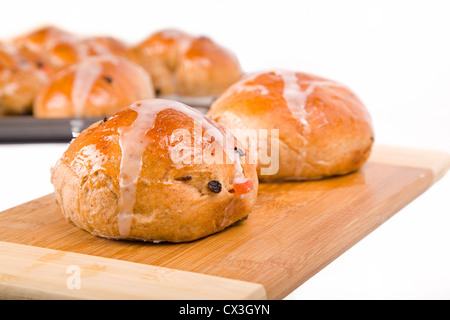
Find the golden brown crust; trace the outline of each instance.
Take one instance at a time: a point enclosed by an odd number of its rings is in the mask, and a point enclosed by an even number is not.
[[[15,38],[12,42],[19,48],[20,52],[49,74],[56,71],[60,68],[76,61],[77,61],[75,50],[73,44],[77,39],[75,35],[63,29],[53,26],[44,26],[21,36]]]
[[[130,49],[134,59],[146,69],[152,77],[158,97],[176,94],[189,97],[217,96],[243,74],[238,60],[234,54],[206,37],[196,37],[176,29],[168,29],[156,32],[140,43]]]
[[[136,239],[150,241],[191,241],[219,231],[248,215],[255,202],[257,190],[256,166],[247,162],[242,164],[243,174],[254,181],[253,189],[246,194],[236,195],[233,182],[236,176],[236,166],[227,163],[221,164],[203,162],[175,165],[171,157],[171,151],[174,146],[171,136],[177,130],[184,129],[193,134],[195,129],[195,122],[188,114],[169,108],[155,112],[154,118],[147,114],[145,132],[139,140],[147,143],[144,152],[132,155],[142,159],[136,186],[135,195],[132,199],[126,198],[122,192],[124,188],[121,178],[131,164],[123,161],[126,140],[122,136],[126,130],[135,130],[140,108],[147,107],[146,102],[142,101],[132,105],[135,109],[129,108],[120,111],[103,123],[96,123],[81,133],[71,144],[53,170],[52,181],[55,187],[56,198],[65,217],[79,227],[95,235],[117,239]],[[121,199],[134,200],[132,222],[128,234],[124,236],[120,231]],[[220,182],[221,186],[220,193],[213,192],[207,184],[213,180]],[[202,150],[210,150],[213,139],[202,142]],[[220,125],[214,124],[222,134],[226,132]],[[216,148],[215,153],[224,151]],[[163,103],[167,100],[157,100]]]
[[[69,65],[79,62],[87,57],[109,55],[122,56],[127,57],[129,49],[127,45],[118,39],[107,36],[102,36],[82,37],[53,26],[45,26],[13,40],[21,52],[30,60],[50,74],[52,74]]]
[[[53,75],[48,83],[39,93],[33,107],[34,115],[39,118],[84,117],[95,117],[108,116],[135,101],[153,97],[153,87],[149,76],[141,67],[127,59],[113,56],[88,57],[82,61],[62,69]]]
[[[262,165],[258,165],[259,179],[265,181],[315,179],[352,172],[360,168],[369,156],[374,137],[370,117],[365,107],[355,94],[339,83],[309,74],[279,70],[249,74],[226,90],[212,105],[208,115],[229,129],[248,129],[252,130],[267,129],[279,129],[279,170],[275,174],[263,175],[261,171]]]
[[[19,114],[30,113],[34,99],[39,91],[46,81],[46,75],[23,56],[15,46],[11,44],[0,44],[0,114]]]
[[[52,42],[57,42],[64,39],[70,39],[74,37],[72,33],[57,27],[49,25],[39,28],[21,36],[19,36],[13,39],[13,43],[22,48],[34,52],[40,52],[44,51],[47,46],[51,45]]]

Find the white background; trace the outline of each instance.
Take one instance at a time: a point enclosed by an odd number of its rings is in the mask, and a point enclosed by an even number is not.
[[[237,54],[244,70],[248,72],[273,68],[284,68],[307,72],[340,81],[351,88],[364,102],[372,115],[376,136],[376,143],[450,151],[450,1],[255,1],[249,0],[205,1],[101,1],[97,0],[59,1],[30,1],[16,0],[3,3],[0,24],[0,39],[7,39],[28,31],[43,24],[51,24],[85,35],[102,34],[113,35],[131,44],[138,42],[157,30],[174,26],[190,33],[209,36]],[[450,207],[448,203],[450,180],[448,175],[429,190],[287,297],[287,299],[450,299]],[[0,145],[0,211],[53,191],[49,181],[49,169],[64,150],[64,144],[31,145]]]

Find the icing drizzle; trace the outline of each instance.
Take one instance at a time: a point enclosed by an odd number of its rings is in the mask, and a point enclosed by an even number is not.
[[[282,95],[293,117],[299,121],[304,128],[306,134],[310,133],[309,125],[307,120],[308,114],[305,107],[309,95],[312,94],[317,87],[325,86],[338,87],[345,87],[341,84],[330,80],[303,80],[299,81],[295,72],[281,69],[277,69],[277,70],[253,73],[247,75],[237,82],[224,92],[220,99],[224,99],[233,94],[238,93],[238,94],[257,90],[259,95],[269,95],[271,90],[263,84],[254,82],[257,77],[264,74],[268,74],[272,73],[280,77],[283,82],[283,90]],[[300,84],[308,86],[303,90]]]
[[[133,209],[136,202],[136,196],[137,184],[142,167],[143,161],[143,154],[149,145],[150,141],[145,134],[154,127],[156,115],[160,112],[167,109],[172,109],[183,113],[199,123],[215,138],[226,154],[233,162],[236,172],[235,181],[241,181],[245,178],[239,156],[234,149],[233,137],[225,130],[225,135],[220,129],[219,125],[214,122],[197,110],[177,101],[163,99],[139,100],[128,108],[137,112],[137,116],[133,124],[128,127],[122,127],[118,130],[120,134],[119,142],[122,152],[119,177],[120,194],[118,220],[119,232],[120,236],[125,237],[129,235],[131,229],[133,213]]]
[[[74,117],[78,118],[83,116],[84,112],[83,111],[93,87],[96,82],[103,72],[105,63],[110,63],[114,65],[118,64],[117,58],[110,56],[103,56],[99,57],[90,57],[72,66],[75,67],[73,85],[71,95],[71,99],[74,111]]]
[[[311,133],[311,129],[307,119],[309,115],[306,109],[306,103],[310,95],[314,92],[316,88],[324,86],[345,88],[345,86],[337,82],[330,80],[307,80],[305,79],[299,80],[296,72],[282,69],[275,69],[262,72],[258,72],[247,75],[233,85],[223,93],[220,99],[225,99],[233,94],[239,94],[254,91],[259,96],[269,95],[272,92],[270,88],[259,82],[254,80],[259,76],[266,74],[271,74],[280,77],[283,85],[282,96],[293,118],[297,120],[302,128],[302,132],[299,136],[304,146],[299,148],[299,152],[304,160],[307,156],[306,148],[304,148],[308,143],[307,136]],[[304,163],[298,162],[299,167],[294,170],[300,172]],[[322,126],[328,123],[325,115]],[[271,81],[281,82],[277,79]]]
[[[299,120],[304,129],[304,134],[310,134],[310,127],[307,120],[308,114],[305,107],[309,95],[313,93],[316,88],[322,86],[344,87],[342,85],[336,82],[328,80],[305,80],[301,81],[302,84],[306,84],[308,85],[304,91],[301,87],[295,72],[282,70],[278,70],[274,73],[280,76],[284,82],[283,93],[283,97],[285,100],[287,105],[290,110],[293,117]],[[305,144],[306,140],[304,140]]]
[[[79,63],[74,74],[73,87],[71,94],[71,98],[74,110],[74,117],[82,117],[85,104],[91,91],[94,84],[103,71],[103,68],[101,64],[97,62],[92,64],[92,60],[87,60]]]

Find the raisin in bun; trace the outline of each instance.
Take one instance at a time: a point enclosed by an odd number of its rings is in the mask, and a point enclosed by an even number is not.
[[[34,115],[39,118],[98,117],[111,115],[120,109],[126,107],[134,101],[155,97],[151,80],[147,73],[139,66],[126,58],[111,56],[87,57],[82,61],[64,68],[55,73],[37,96],[33,109]]]
[[[212,118],[229,129],[239,129],[235,134],[242,143],[255,145],[249,132],[257,133],[262,146],[267,146],[268,151],[258,147],[252,148],[253,154],[258,160],[258,174],[261,181],[317,179],[330,176],[345,174],[359,169],[369,156],[374,138],[370,115],[361,101],[351,90],[340,83],[309,74],[284,70],[275,70],[255,73],[246,76],[226,90],[212,105],[208,113]]]
[[[148,71],[154,82],[156,93],[159,97],[174,95],[182,97],[212,97],[218,95],[231,84],[239,79],[242,73],[239,61],[233,53],[206,37],[197,37],[175,29],[167,29],[156,32],[140,43],[131,48],[134,59]]]
[[[217,232],[246,217],[255,203],[258,183],[255,165],[246,160],[242,150],[237,151],[237,141],[220,125],[197,110],[176,101],[161,99],[149,99],[136,102],[115,114],[105,121],[96,123],[83,131],[71,144],[52,170],[52,180],[55,190],[56,199],[64,216],[76,226],[97,236],[115,239],[180,242],[194,240]]]
[[[0,44],[0,113],[13,115],[20,114],[26,114],[31,113],[32,104],[38,92],[47,80],[46,75],[23,56],[15,46],[11,44]]]

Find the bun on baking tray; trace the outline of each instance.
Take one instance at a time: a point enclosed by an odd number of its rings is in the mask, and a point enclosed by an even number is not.
[[[85,59],[75,64],[70,65],[60,70],[52,76],[46,85],[40,90],[33,107],[33,113],[38,118],[98,117],[108,116],[136,101],[154,97],[154,91],[150,77],[140,66],[125,58],[113,56],[93,56]]]
[[[134,103],[104,121],[95,123],[74,139],[62,157],[52,169],[52,180],[55,190],[56,199],[64,216],[76,226],[97,236],[115,239],[180,242],[198,239],[220,231],[247,216],[255,203],[258,184],[256,165],[246,161],[248,156],[231,134],[220,125],[197,110],[175,101],[162,99],[149,99]],[[191,145],[192,140],[196,149]]]
[[[374,134],[369,113],[358,97],[348,88],[340,83],[310,74],[285,70],[269,70],[246,75],[227,89],[211,106],[208,115],[228,129],[232,130],[241,143],[250,146],[251,140],[247,132],[263,129],[269,133],[257,137],[269,149],[250,148],[253,156],[258,160],[258,174],[261,181],[317,179],[352,172],[360,168],[369,156],[374,139]],[[261,160],[266,151],[274,159],[279,159],[278,164],[270,163],[271,170],[267,170],[267,164]],[[279,154],[274,158],[274,152]]]
[[[74,41],[75,37],[72,33],[66,31],[60,28],[52,26],[46,26],[31,31],[25,34],[19,36],[12,39],[12,43],[17,46],[21,53],[40,67],[48,71],[52,70],[54,68],[59,67],[63,64],[65,65],[64,61],[51,59],[49,56],[49,52],[53,49],[64,43],[66,44]],[[63,60],[63,57],[59,58]]]
[[[176,29],[165,29],[152,34],[146,39],[131,48],[131,52],[136,62],[143,66],[151,75],[155,88],[157,96],[178,95],[184,97],[203,97],[216,96],[241,77],[242,71],[237,57],[227,49],[221,46],[209,38],[201,36],[194,36]]]
[[[72,65],[79,64],[90,57],[105,56],[121,57],[131,61],[142,67],[148,74],[153,84],[153,95],[158,97],[177,100],[201,109],[205,112],[213,100],[230,85],[241,77],[242,71],[239,61],[234,53],[207,37],[192,35],[178,29],[163,29],[155,32],[140,42],[129,45],[115,37],[107,36],[81,36],[58,27],[50,25],[34,29],[29,32],[10,39],[9,43],[15,46],[24,58],[44,73],[51,83],[54,75]]]
[[[52,73],[68,65],[79,62],[87,57],[94,56],[112,55],[119,56],[127,56],[128,52],[128,48],[126,44],[115,38],[107,36],[100,36],[82,37],[53,26],[46,26],[14,39],[13,42],[26,57],[34,62],[49,73]]]
[[[10,44],[0,43],[0,114],[8,114],[12,115],[21,114],[27,114],[31,112],[33,102],[38,92],[46,80],[46,74],[24,57],[14,45]]]

